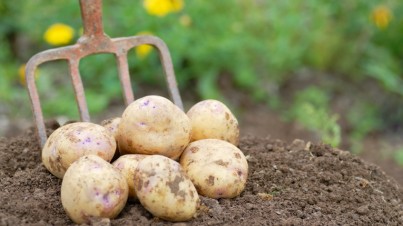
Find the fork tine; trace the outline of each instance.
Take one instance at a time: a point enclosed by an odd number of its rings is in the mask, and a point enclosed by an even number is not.
[[[68,60],[69,64],[69,68],[70,72],[76,100],[78,107],[81,121],[88,122],[90,121],[90,117],[86,101],[84,89],[81,78],[79,70],[79,60],[72,58]]]
[[[36,125],[36,131],[39,138],[39,142],[41,147],[43,147],[45,143],[47,138],[43,116],[39,97],[37,89],[35,84],[35,80],[34,76],[36,69],[38,65],[38,63],[34,58],[27,62],[25,73],[26,77],[26,87],[28,91],[30,98],[33,114]]]
[[[180,94],[178,88],[174,72],[172,60],[167,46],[166,45],[161,39],[157,38],[155,38],[156,43],[154,43],[156,48],[159,52],[160,57],[168,86],[170,94],[171,97],[174,103],[182,110],[184,110],[184,108]]]
[[[123,48],[126,52],[130,49],[143,44],[148,44],[154,46],[158,52],[165,76],[168,88],[169,94],[171,98],[175,105],[177,105],[180,109],[184,110],[183,104],[181,99],[176,80],[175,76],[171,57],[168,48],[163,40],[155,36],[145,35],[130,37],[122,38],[113,38],[112,41],[118,50],[122,50]]]
[[[124,101],[126,106],[133,102],[134,100],[133,89],[132,91],[131,83],[128,66],[127,56],[127,52],[125,51],[126,52],[117,53],[116,55],[116,59],[118,67],[119,76],[122,89],[124,98]]]
[[[34,119],[36,126],[36,130],[39,140],[41,147],[43,147],[45,143],[47,138],[44,120],[40,102],[40,100],[35,81],[34,75],[38,66],[45,62],[49,62],[50,61],[66,59],[66,55],[71,52],[74,47],[64,47],[57,49],[44,51],[36,54],[30,58],[26,65],[25,73],[26,81],[26,86],[30,99]]]

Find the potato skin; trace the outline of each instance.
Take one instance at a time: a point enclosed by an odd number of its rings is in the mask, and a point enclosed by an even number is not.
[[[89,217],[115,218],[119,214],[126,204],[128,196],[128,188],[127,181],[121,173],[108,162],[96,155],[87,155],[80,158],[71,165],[67,170],[62,182],[61,189],[61,201],[64,209],[68,216],[77,224],[89,223]]]
[[[118,127],[121,120],[121,118],[120,117],[117,117],[109,119],[101,121],[101,125],[108,129],[109,132],[113,135],[115,139],[117,139],[118,131]]]
[[[191,219],[195,214],[200,201],[196,189],[190,180],[183,171],[179,163],[167,157],[159,155],[152,155],[141,160],[138,165],[135,174],[135,189],[139,200],[144,207],[155,216],[170,221],[186,221]]]
[[[190,143],[183,153],[180,159],[180,163],[186,173],[192,181],[200,195],[206,196],[212,198],[232,198],[238,196],[244,189],[246,184],[248,173],[248,163],[242,151],[232,144],[218,139],[205,139]]]
[[[132,153],[133,154],[147,154],[151,155],[156,154],[163,155],[176,160],[190,141],[191,135],[191,126],[190,121],[186,114],[169,100],[163,97],[151,95],[139,99],[131,103],[124,111],[122,117],[118,130],[118,143],[119,149],[122,154]]]
[[[239,142],[239,135],[240,131],[237,119],[226,105],[219,101],[210,99],[199,102],[191,107],[187,113],[187,114],[191,121],[192,127],[192,136],[191,141],[194,141],[204,139],[220,139],[231,143],[237,146]]]
[[[121,120],[121,117],[116,117],[114,118],[103,120],[100,125],[104,127],[112,134],[116,141],[116,149],[114,157],[113,155],[112,161],[113,161],[119,158],[120,154],[120,152],[118,149],[118,143],[117,145],[118,137],[117,139],[118,133],[118,127]]]
[[[54,175],[59,178],[63,178],[65,172],[72,163],[82,156],[90,154],[95,154],[107,161],[111,160],[116,150],[116,142],[113,136],[108,132],[106,128],[96,124],[88,122],[75,122],[63,126],[54,131],[47,140],[42,151],[42,162],[47,169]]]
[[[126,179],[128,184],[129,190],[129,197],[134,199],[138,199],[137,198],[134,187],[134,174],[139,162],[143,159],[149,155],[133,154],[127,154],[121,156],[111,164],[119,170]]]

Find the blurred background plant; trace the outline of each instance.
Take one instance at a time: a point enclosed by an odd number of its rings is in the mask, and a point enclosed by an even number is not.
[[[250,96],[251,101],[262,104],[284,116],[284,120],[295,121],[319,135],[322,140],[335,146],[345,145],[359,153],[362,139],[372,133],[402,131],[403,115],[403,2],[399,0],[349,0],[329,1],[313,0],[299,1],[223,0],[214,2],[198,0],[147,0],[136,2],[125,0],[104,0],[104,31],[111,37],[131,36],[141,34],[153,34],[162,38],[170,49],[180,90],[197,95],[199,99],[213,98],[226,101],[232,97],[226,93],[228,86]],[[2,63],[0,70],[0,99],[2,106],[2,113],[11,117],[30,117],[30,107],[24,85],[24,65],[32,55],[46,49],[72,44],[83,34],[78,1],[62,0],[51,2],[43,0],[29,1],[16,0],[12,1],[0,0],[0,59]],[[80,66],[91,114],[96,114],[103,111],[113,103],[122,99],[114,58],[109,55],[96,55],[84,59]],[[64,115],[71,118],[78,117],[65,61],[42,65],[36,75],[45,115],[50,116]],[[151,46],[140,46],[128,54],[134,92],[146,84],[166,89],[158,56]]]

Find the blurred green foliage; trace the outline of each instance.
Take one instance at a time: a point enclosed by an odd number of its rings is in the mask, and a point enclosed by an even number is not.
[[[394,158],[397,163],[401,166],[403,167],[403,149],[401,149],[397,150],[394,154]]]
[[[111,37],[133,36],[141,32],[149,32],[163,39],[170,49],[178,82],[181,90],[190,90],[198,94],[200,98],[225,99],[219,80],[222,75],[230,75],[231,83],[240,91],[249,93],[254,101],[266,102],[281,111],[291,120],[296,120],[321,135],[325,141],[335,146],[341,143],[340,119],[345,119],[352,128],[351,139],[361,139],[368,133],[403,123],[402,97],[403,93],[403,2],[399,0],[376,1],[372,0],[351,0],[328,1],[314,0],[296,1],[224,0],[211,2],[199,0],[185,1],[183,10],[160,17],[148,14],[140,1],[119,0],[104,0],[104,31]],[[0,100],[5,103],[10,114],[19,115],[23,112],[30,112],[25,88],[19,83],[18,68],[36,53],[53,47],[44,42],[43,34],[50,25],[63,22],[75,29],[75,40],[80,36],[81,22],[78,1],[62,0],[51,2],[43,0],[29,1],[16,0],[12,1],[0,0],[0,59],[2,63],[0,70]],[[122,98],[114,58],[109,55],[97,55],[84,59],[80,67],[86,89],[87,100],[92,113],[102,112],[112,101]],[[44,64],[39,70],[38,84],[45,114],[49,116],[62,114],[77,118],[75,104],[65,62]],[[144,84],[151,84],[165,87],[160,63],[155,50],[144,58],[137,56],[133,50],[128,56],[134,91]],[[282,95],[283,88],[294,81],[295,74],[305,68],[318,72],[309,76],[311,84],[299,86],[291,100]],[[354,105],[350,107],[341,115],[332,111],[332,101],[340,94],[346,94]]]
[[[341,128],[337,122],[338,118],[338,115],[329,113],[329,99],[328,94],[324,91],[316,87],[308,87],[300,92],[292,104],[289,110],[288,115],[291,119],[295,119],[300,122],[306,127],[319,134],[324,142],[335,146],[339,145],[341,140]]]

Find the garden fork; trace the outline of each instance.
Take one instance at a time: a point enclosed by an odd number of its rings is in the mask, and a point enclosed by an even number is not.
[[[127,54],[129,50],[137,46],[144,44],[152,45],[158,50],[163,69],[166,79],[171,99],[177,106],[183,110],[183,104],[178,90],[170,54],[166,44],[158,37],[146,35],[110,39],[103,31],[102,16],[102,0],[80,0],[81,15],[84,29],[83,35],[79,38],[76,44],[69,46],[49,50],[41,52],[33,56],[27,63],[25,72],[26,76],[26,85],[30,99],[39,142],[42,149],[47,139],[44,120],[34,76],[35,71],[39,65],[45,62],[57,60],[67,60],[81,120],[86,122],[90,121],[89,113],[85,97],[84,89],[79,70],[79,63],[80,59],[92,54],[105,53],[110,53],[115,55],[118,68],[119,77],[122,88],[124,98],[124,102],[126,106],[131,103],[134,99],[129,73],[127,58]]]

